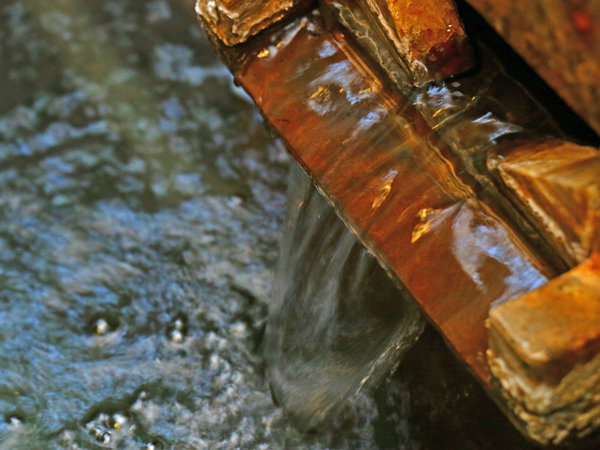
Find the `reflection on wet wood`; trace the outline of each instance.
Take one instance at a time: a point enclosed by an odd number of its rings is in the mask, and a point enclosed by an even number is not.
[[[245,0],[197,0],[196,9],[199,16],[213,33],[225,44],[231,46],[244,42],[250,37],[256,34],[285,17],[311,4],[312,0],[269,0],[265,1]]]
[[[600,8],[596,0],[468,0],[521,56],[544,78],[546,82],[560,94],[564,100],[594,128],[600,134],[600,91],[597,86],[600,75]]]
[[[494,375],[498,378],[504,394],[513,411],[526,425],[528,434],[539,442],[557,444],[571,437],[583,438],[595,430],[600,421],[600,405],[597,400],[600,392],[600,255],[596,253],[589,259],[567,273],[551,281],[533,292],[494,308],[490,314],[490,347],[488,354]]]
[[[555,270],[562,271],[568,270],[569,264],[521,214],[516,213],[514,207],[500,190],[488,172],[486,163],[487,153],[502,141],[510,139],[535,140],[544,135],[563,136],[553,119],[511,74],[507,73],[497,56],[487,43],[476,40],[481,58],[477,72],[445,83],[432,84],[422,89],[416,89],[410,76],[403,71],[378,33],[369,26],[369,22],[355,0],[348,0],[342,4],[334,0],[323,0],[321,4],[325,17],[340,25],[345,35],[363,52],[362,56],[383,70],[379,75],[390,80],[396,88],[408,98],[429,126],[449,148],[460,169],[462,178],[470,178],[470,183],[479,193],[480,197],[508,222],[534,246],[543,253],[544,258]]]

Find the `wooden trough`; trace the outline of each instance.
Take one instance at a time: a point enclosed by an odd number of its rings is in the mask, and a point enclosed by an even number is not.
[[[558,123],[520,84],[485,39],[474,35],[469,43],[452,1],[323,0],[317,6],[307,1],[268,2],[199,0],[197,9],[218,51],[240,84],[252,97],[265,118],[364,245],[373,252],[390,275],[409,290],[425,314],[513,422],[528,437],[542,444],[558,444],[592,436],[600,424],[600,158],[596,149],[567,141]],[[494,22],[496,12],[485,2],[473,1]],[[594,111],[583,115],[596,127]]]

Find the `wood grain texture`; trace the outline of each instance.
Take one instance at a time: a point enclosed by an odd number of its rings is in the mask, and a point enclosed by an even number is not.
[[[595,0],[466,0],[477,9],[498,32],[544,79],[596,132],[600,133],[600,3]]]

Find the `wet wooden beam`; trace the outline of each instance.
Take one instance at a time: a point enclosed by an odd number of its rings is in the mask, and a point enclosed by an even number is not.
[[[562,224],[556,211],[571,196],[596,215],[595,197],[580,196],[588,183],[570,183],[583,173],[591,181],[596,173],[590,164],[575,163],[578,154],[592,157],[595,150],[541,137],[544,133],[560,136],[550,117],[487,51],[479,73],[447,83],[414,90],[400,72],[391,78],[387,66],[365,49],[382,50],[372,35],[349,32],[362,20],[360,15],[345,15],[353,1],[338,5],[334,0],[323,0],[324,12],[346,20],[347,29],[326,27],[318,10],[232,49],[217,43],[218,50],[233,72],[237,82],[251,95],[268,123],[279,133],[292,153],[366,247],[372,250],[391,276],[408,289],[447,342],[506,411],[515,424],[539,442],[559,442],[573,435],[542,417],[542,433],[537,432],[507,392],[519,372],[495,370],[515,350],[507,342],[524,342],[524,330],[501,326],[511,310],[520,304],[529,305],[527,294],[544,286],[555,290],[556,275],[573,264],[569,253],[560,247],[550,231],[554,225],[531,213],[532,205],[543,204],[549,218]],[[583,352],[564,343],[563,351],[554,364],[569,372],[596,352],[595,343]],[[489,361],[500,380],[506,402],[495,388]],[[490,335],[494,339],[489,360],[485,357]],[[556,189],[550,194],[544,191],[548,178]],[[511,181],[525,167],[529,167],[517,183]],[[489,336],[485,324],[491,312],[491,332]],[[527,330],[527,320],[514,323]],[[587,246],[592,253],[596,244]]]
[[[369,18],[368,23],[372,29],[379,28],[393,45],[396,54],[401,59],[401,63],[410,74],[412,83],[416,85],[422,85],[463,72],[472,66],[472,52],[464,29],[453,0],[361,0],[357,2]],[[336,8],[343,8],[348,2],[334,1]]]
[[[503,394],[515,415],[523,421],[529,436],[544,444],[559,444],[568,439],[585,438],[600,425],[600,407],[598,385],[600,378],[600,204],[600,153],[595,149],[553,139],[544,139],[537,141],[513,142],[490,153],[488,164],[506,188],[506,192],[538,228],[539,232],[547,236],[573,265],[582,262],[577,267],[528,294],[491,309],[489,324],[489,362]]]
[[[242,43],[258,33],[284,18],[310,6],[314,2],[310,0],[269,0],[265,1],[245,0],[197,0],[196,11],[199,17],[214,34],[226,45],[231,46]]]
[[[499,381],[503,394],[514,412],[525,424],[527,433],[536,440],[544,444],[559,444],[568,438],[584,438],[593,432],[600,423],[600,316],[600,253],[595,253],[589,259],[570,271],[528,294],[492,309],[490,316],[490,347],[488,354],[492,371]]]
[[[596,132],[600,134],[600,90],[597,83],[600,78],[600,6],[596,0],[466,0],[474,6],[499,33],[544,79]]]
[[[491,303],[505,301],[530,291],[546,282],[549,277],[526,245],[491,207],[480,200],[470,185],[455,176],[454,171],[464,171],[448,162],[450,149],[432,130],[418,110],[399,92],[389,89],[356,53],[343,34],[326,31],[318,14],[314,13],[298,22],[253,42],[243,49],[244,56],[228,54],[225,60],[245,62],[232,68],[237,80],[255,100],[266,119],[285,140],[290,151],[309,173],[368,248],[372,249],[389,271],[406,286],[455,350],[489,388],[491,379],[485,353],[487,346],[486,321]]]
[[[600,241],[600,154],[596,149],[558,140],[549,139],[533,142],[527,141],[514,144],[497,150],[489,156],[488,164],[491,170],[496,171],[500,179],[507,188],[507,193],[524,212],[537,227],[539,232],[547,236],[555,248],[560,249],[562,256],[572,266],[588,258],[594,248],[598,248]]]

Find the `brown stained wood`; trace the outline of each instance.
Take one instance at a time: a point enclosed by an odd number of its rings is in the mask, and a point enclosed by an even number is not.
[[[488,355],[493,373],[498,378],[503,393],[514,412],[525,423],[528,434],[539,442],[558,444],[569,438],[581,438],[591,433],[600,423],[600,354],[600,254],[595,253],[589,259],[570,271],[530,293],[492,309],[490,316],[490,347]]]
[[[373,26],[379,25],[393,44],[397,53],[412,75],[414,84],[422,85],[431,81],[438,80],[463,72],[472,66],[472,52],[465,32],[453,0],[359,0],[358,2],[374,17]]]
[[[594,248],[598,248],[600,237],[600,154],[596,149],[558,140],[542,140],[537,142],[524,142],[507,146],[491,155],[488,161],[491,170],[495,170],[517,205],[530,217],[532,222],[538,225],[538,230],[552,241],[555,247],[560,249],[565,259],[572,265],[582,261],[588,257]]]
[[[502,36],[544,79],[596,132],[600,134],[600,89],[598,83],[600,79],[600,6],[596,0],[468,0]]]
[[[312,0],[268,0],[264,1],[246,0],[197,0],[196,7],[196,12],[210,30],[224,43],[229,46],[239,44],[290,14],[311,4]]]
[[[234,68],[236,79],[255,100],[265,117],[286,141],[289,149],[321,187],[356,233],[384,264],[409,290],[452,346],[484,383],[489,386],[489,371],[485,356],[487,333],[484,325],[491,303],[505,301],[530,291],[547,280],[525,247],[500,218],[474,194],[472,188],[453,175],[456,168],[442,156],[449,149],[436,136],[418,111],[400,94],[385,88],[379,78],[365,65],[340,33],[330,33],[323,29],[318,14],[245,48],[247,56],[243,67]],[[268,56],[259,57],[264,49],[269,49]]]

